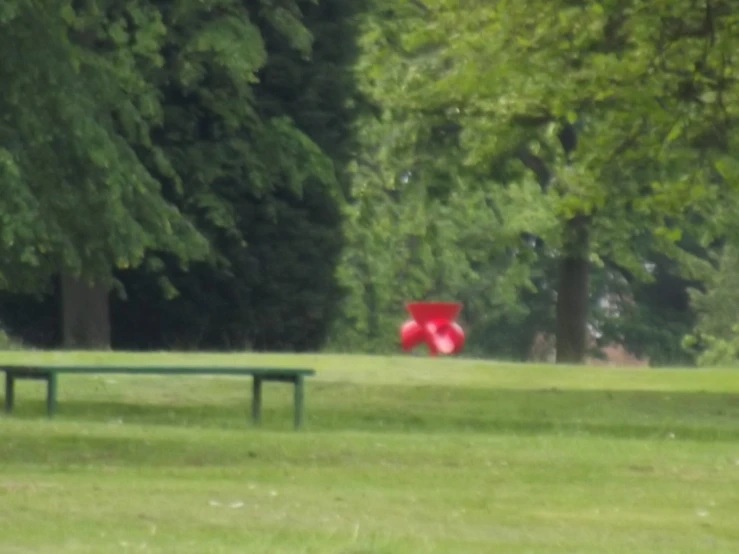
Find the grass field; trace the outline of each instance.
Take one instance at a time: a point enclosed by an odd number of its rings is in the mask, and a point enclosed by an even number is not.
[[[296,433],[291,428],[291,388],[277,384],[265,385],[263,426],[256,430],[248,420],[249,379],[196,377],[62,376],[58,417],[50,422],[43,417],[43,389],[39,382],[18,383],[15,416],[0,418],[0,554],[128,553],[369,554],[403,553],[600,554],[737,554],[739,542],[739,372],[724,370],[665,370],[544,367],[443,359],[322,356],[3,353],[5,360],[77,362],[247,363],[317,368],[318,376],[308,381],[305,429]]]

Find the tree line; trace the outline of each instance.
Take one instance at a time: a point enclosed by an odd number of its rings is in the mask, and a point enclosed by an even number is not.
[[[439,298],[463,301],[468,355],[527,360],[537,339],[553,336],[558,362],[580,362],[598,345],[616,343],[656,364],[725,363],[738,357],[735,281],[737,262],[737,145],[739,16],[728,0],[625,1],[346,0],[60,1],[9,0],[0,9],[0,84],[0,204],[0,321],[10,337],[35,346],[207,349],[394,352],[405,300]]]

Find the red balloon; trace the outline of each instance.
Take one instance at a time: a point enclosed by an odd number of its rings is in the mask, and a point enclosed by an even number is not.
[[[454,353],[460,352],[465,341],[465,335],[463,330],[461,326],[455,322],[453,322],[450,327],[450,336],[454,343]]]
[[[464,333],[462,329],[454,320],[461,308],[461,303],[445,302],[409,302],[406,307],[414,319],[405,322],[400,329],[401,346],[406,351],[425,341],[431,355],[456,353],[460,351],[464,343]]]
[[[424,339],[424,330],[415,320],[409,320],[404,322],[400,329],[401,343],[402,348],[406,351],[410,350]]]
[[[464,341],[464,334],[461,327],[454,322],[434,321],[427,326],[430,340],[433,344],[434,350],[443,354],[452,354],[460,351]]]

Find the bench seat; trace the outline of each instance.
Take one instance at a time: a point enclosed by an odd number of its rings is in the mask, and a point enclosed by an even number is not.
[[[261,416],[262,383],[268,381],[292,383],[294,387],[294,425],[297,429],[302,425],[304,400],[304,378],[315,375],[315,370],[298,368],[253,367],[241,366],[139,365],[6,365],[0,366],[0,371],[5,372],[5,413],[12,413],[15,402],[15,381],[19,379],[31,379],[42,380],[47,383],[46,403],[48,416],[52,418],[56,410],[58,374],[110,374],[192,376],[214,375],[227,376],[243,376],[252,377],[252,418],[255,423],[259,423]]]

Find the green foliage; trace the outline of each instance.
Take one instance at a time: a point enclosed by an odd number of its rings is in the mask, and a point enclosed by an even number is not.
[[[337,204],[342,200],[335,162],[324,150],[341,140],[342,108],[326,103],[325,98],[341,99],[349,88],[334,89],[330,76],[347,53],[326,48],[330,37],[322,37],[318,51],[312,51],[314,36],[304,20],[303,8],[311,25],[344,29],[344,22],[316,9],[313,3],[227,0],[160,2],[149,0],[117,3],[100,0],[81,4],[64,2],[37,13],[31,3],[16,3],[2,11],[6,52],[21,47],[27,60],[6,56],[0,67],[9,84],[7,127],[0,126],[0,136],[10,135],[0,153],[0,168],[6,189],[3,260],[0,275],[6,288],[58,295],[50,278],[63,269],[92,279],[116,277],[123,297],[114,299],[114,343],[129,347],[272,346],[306,348],[319,345],[339,295],[332,272],[342,242]],[[57,334],[42,322],[56,313],[55,302],[24,296],[3,298],[4,316],[30,336],[41,336],[28,323],[31,312],[47,338]],[[287,65],[293,69],[278,87],[273,78]],[[300,92],[289,100],[281,96],[286,87]],[[333,116],[333,130],[322,127]]]
[[[735,43],[734,18],[716,15],[716,31],[693,38],[659,19],[681,12],[685,27],[704,22],[705,12],[686,4],[684,12],[673,5],[656,8],[636,0],[628,7],[593,4],[584,7],[545,3],[535,6],[511,1],[467,3],[463,10],[456,0],[438,0],[419,8],[419,2],[392,2],[388,19],[370,18],[365,27],[366,54],[363,67],[368,93],[389,108],[406,112],[442,112],[462,126],[460,138],[464,164],[483,169],[503,156],[518,163],[516,153],[524,148],[546,165],[553,213],[563,222],[578,214],[598,214],[604,228],[596,221],[595,251],[619,257],[619,246],[648,227],[669,226],[668,217],[682,214],[685,209],[712,209],[716,196],[706,189],[707,169],[702,155],[674,135],[676,126],[682,130],[680,136],[697,135],[724,118],[715,105],[680,96],[679,90],[697,81],[706,89],[726,87],[730,84],[708,79],[702,73],[726,73],[728,61],[722,57]],[[561,148],[562,134],[575,127],[577,146],[570,154]],[[661,233],[667,241],[679,238],[673,230]],[[686,75],[676,69],[695,65],[695,71]],[[668,49],[659,40],[660,34],[667,34]],[[634,265],[627,257],[618,263]]]
[[[726,287],[708,262],[717,236],[735,245],[737,163],[731,155],[739,146],[734,129],[739,110],[734,70],[739,22],[727,0],[712,2],[710,9],[688,1],[599,3],[431,0],[326,0],[90,1],[86,2],[11,0],[0,5],[0,49],[9,54],[0,59],[0,179],[5,193],[0,201],[0,290],[51,294],[39,305],[22,296],[3,298],[3,318],[11,331],[23,327],[23,336],[55,335],[43,321],[55,315],[53,276],[63,271],[94,280],[117,278],[124,294],[114,302],[116,343],[124,346],[233,347],[308,349],[320,347],[332,322],[331,349],[384,352],[395,349],[405,300],[438,298],[463,301],[468,355],[525,358],[537,333],[553,333],[559,260],[568,256],[587,257],[592,268],[591,325],[657,363],[685,362],[677,340],[693,326],[693,307],[701,313],[696,346],[733,355],[731,337],[718,331],[724,300],[686,302],[686,288],[706,281],[707,298]],[[585,220],[588,240],[573,240],[571,221]],[[606,295],[620,296],[618,317],[598,303]]]
[[[651,253],[649,257],[649,280],[625,279],[622,274],[609,269],[604,272],[607,282],[604,287],[612,305],[606,310],[596,304],[593,311],[594,318],[602,321],[599,326],[603,333],[600,343],[615,343],[623,345],[629,352],[641,358],[649,359],[651,366],[691,365],[695,362],[692,354],[683,348],[682,341],[685,334],[691,331],[695,323],[694,313],[689,302],[689,288],[697,285],[698,281],[690,281],[680,276],[681,272],[676,263],[663,255]]]
[[[294,189],[305,179],[305,156],[316,158],[316,148],[284,118],[262,119],[256,114],[252,87],[267,58],[264,42],[242,1],[215,0],[206,4],[174,3],[161,8],[154,2],[129,2],[115,6],[96,1],[75,9],[68,3],[39,12],[24,3],[4,19],[4,49],[23,52],[22,57],[5,56],[0,71],[7,86],[2,107],[4,122],[1,133],[7,146],[0,154],[0,168],[9,191],[3,213],[15,215],[4,227],[5,287],[22,282],[13,272],[32,266],[40,282],[59,269],[105,278],[113,267],[137,267],[149,251],[173,252],[182,260],[203,258],[208,246],[184,213],[200,212],[218,228],[235,228],[230,205],[211,190],[215,182],[240,170],[251,191],[270,188],[278,178]],[[276,8],[267,3],[263,12],[293,46],[306,50],[306,32],[294,15],[297,9],[288,5]],[[206,129],[198,111],[213,114],[212,128]]]
[[[405,301],[417,299],[446,299],[465,302],[462,318],[465,323],[479,325],[480,332],[472,338],[469,351],[488,354],[494,351],[495,342],[484,330],[512,313],[514,318],[525,315],[527,308],[519,306],[521,288],[533,288],[530,261],[537,254],[519,237],[524,228],[532,228],[544,234],[553,222],[547,215],[546,205],[530,182],[501,190],[488,178],[489,187],[479,187],[479,177],[450,163],[456,152],[435,135],[426,135],[422,148],[406,147],[405,135],[424,131],[414,119],[398,120],[387,114],[379,119],[368,115],[358,123],[362,155],[351,165],[352,186],[350,203],[346,212],[347,244],[340,270],[341,281],[348,290],[341,317],[335,325],[332,349],[386,352],[396,348],[398,324],[406,317],[403,307]],[[515,212],[519,217],[501,220],[490,213]]]
[[[739,247],[735,244],[727,244],[722,250],[717,262],[717,267],[704,284],[704,290],[696,289],[691,290],[691,300],[698,317],[698,320],[693,333],[686,336],[684,343],[686,347],[696,350],[698,354],[697,362],[701,365],[736,365],[739,361]]]
[[[68,3],[18,3],[15,16],[0,23],[0,49],[7,53],[0,62],[0,75],[5,91],[0,102],[0,135],[4,147],[0,155],[0,177],[7,192],[0,208],[5,217],[1,241],[0,287],[7,289],[38,289],[52,275],[63,269],[91,280],[107,279],[113,266],[131,267],[140,264],[148,250],[168,251],[183,259],[202,257],[208,248],[205,240],[176,206],[162,198],[160,183],[152,176],[122,127],[144,144],[150,143],[150,134],[162,117],[155,84],[148,79],[148,73],[162,63],[159,51],[165,32],[158,10],[134,2],[105,14],[95,2],[76,10]],[[125,32],[126,21],[131,21],[131,34]]]
[[[325,96],[339,102],[352,92],[348,87],[336,87],[331,73],[343,63],[344,52],[323,48],[326,36],[312,49],[310,26],[330,25],[341,30],[346,21],[325,18],[335,14],[308,9],[308,15],[264,2],[259,11],[235,6],[228,21],[213,21],[212,45],[198,30],[202,14],[180,19],[165,11],[165,23],[178,29],[170,48],[174,52],[188,51],[181,45],[197,38],[200,52],[211,49],[216,53],[194,71],[196,80],[178,81],[177,62],[164,66],[171,76],[162,81],[165,127],[157,142],[171,161],[176,175],[189,176],[171,184],[171,190],[180,190],[182,208],[211,240],[212,254],[208,264],[195,264],[183,272],[170,257],[159,257],[141,271],[119,273],[127,291],[127,300],[115,303],[115,316],[120,323],[115,339],[119,346],[199,348],[314,349],[322,344],[340,294],[334,278],[335,263],[343,242],[340,226],[341,187],[338,176],[341,156],[337,138],[347,137],[343,107],[326,102]],[[225,51],[218,25],[232,26],[236,15],[255,32],[228,39]],[[164,300],[159,293],[162,268],[174,297]],[[230,56],[243,51],[243,61],[213,64],[222,51]],[[256,49],[261,53],[245,78],[246,56]],[[160,316],[146,325],[136,326],[152,309]],[[333,129],[324,127],[325,121],[333,122]]]
[[[736,139],[726,131],[729,120],[739,107],[730,75],[732,53],[737,51],[737,21],[724,1],[711,12],[687,2],[653,4],[637,0],[624,4],[537,3],[430,0],[426,2],[377,0],[362,22],[361,55],[356,70],[363,91],[378,108],[387,135],[369,139],[367,150],[375,153],[371,163],[386,173],[373,183],[366,179],[356,183],[357,190],[394,188],[394,176],[412,168],[418,185],[445,204],[459,174],[467,177],[465,194],[478,187],[487,201],[462,219],[497,228],[486,237],[497,245],[488,249],[487,267],[506,267],[505,273],[519,275],[508,284],[531,286],[530,274],[551,269],[546,260],[564,255],[587,256],[596,268],[607,263],[642,280],[651,278],[643,268],[651,248],[677,260],[687,273],[701,270],[701,260],[680,245],[686,235],[705,245],[720,232],[721,223],[706,224],[720,202],[735,190],[732,180],[715,178],[719,167],[727,176],[735,174],[726,146]],[[521,260],[507,250],[515,246],[514,228],[537,238],[542,243]],[[376,287],[400,287],[397,275],[410,256],[398,255],[387,278],[364,277]],[[568,233],[570,221],[586,218],[589,254]],[[484,280],[497,299],[512,298],[521,305],[521,293],[500,294],[497,272]],[[398,201],[415,217],[429,221],[421,200]],[[460,267],[467,267],[462,240],[450,245]],[[399,293],[421,297],[433,290],[427,283]],[[461,296],[461,288],[450,282],[443,293]],[[374,254],[363,265],[380,265],[384,256]],[[524,203],[507,203],[506,198],[523,192]],[[393,234],[408,233],[395,223]],[[539,283],[553,288],[551,277]],[[373,211],[384,205],[373,200]],[[400,315],[396,297],[394,313]],[[384,236],[378,243],[391,244]]]

